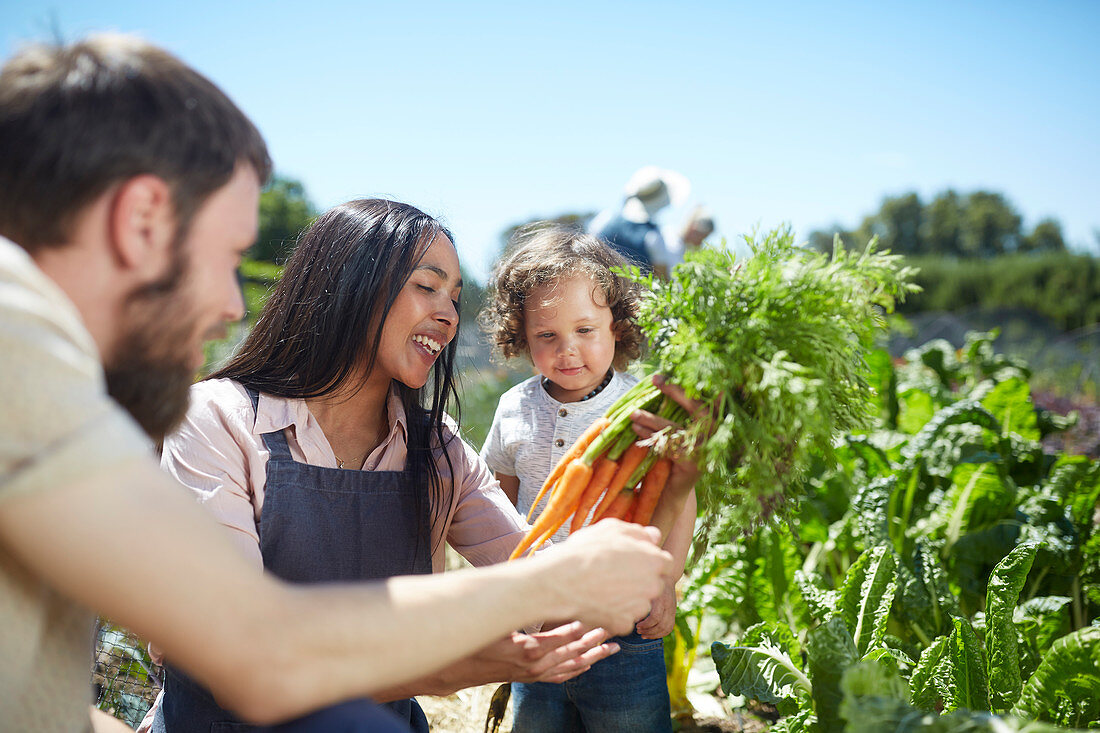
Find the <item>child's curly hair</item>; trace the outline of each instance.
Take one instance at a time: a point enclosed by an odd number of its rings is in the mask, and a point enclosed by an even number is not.
[[[615,369],[622,370],[641,353],[643,335],[636,321],[640,297],[639,285],[611,271],[612,266],[626,267],[630,264],[624,257],[591,234],[547,222],[538,222],[521,228],[513,238],[504,256],[494,269],[488,286],[487,303],[479,317],[480,324],[505,359],[530,354],[525,332],[524,307],[528,295],[536,288],[579,274],[588,275],[601,291],[612,313],[612,329],[618,338],[613,363]]]

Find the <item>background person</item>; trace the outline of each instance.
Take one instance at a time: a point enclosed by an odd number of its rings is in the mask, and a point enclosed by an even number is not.
[[[590,222],[588,229],[644,272],[653,271],[662,277],[667,275],[670,257],[669,246],[655,220],[659,212],[669,205],[679,206],[690,194],[690,182],[679,173],[654,166],[644,166],[635,172],[624,187],[624,200],[617,211],[601,213]]]
[[[32,46],[9,60],[0,71],[0,354],[0,382],[6,386],[0,429],[0,687],[0,719],[12,730],[83,731],[89,725],[91,632],[97,612],[157,644],[183,671],[220,692],[220,701],[254,722],[269,723],[391,688],[441,668],[542,617],[573,618],[617,632],[629,629],[661,589],[670,557],[654,545],[659,532],[624,525],[595,527],[531,560],[437,576],[406,576],[373,583],[333,583],[303,588],[258,572],[214,522],[155,464],[151,446],[183,415],[192,374],[202,362],[202,343],[244,312],[235,268],[256,237],[259,190],[270,169],[267,150],[255,127],[214,85],[167,53],[131,37],[99,36],[66,47]],[[364,702],[328,708],[296,730],[336,728],[331,718],[353,718],[370,730],[401,730],[386,712]]]

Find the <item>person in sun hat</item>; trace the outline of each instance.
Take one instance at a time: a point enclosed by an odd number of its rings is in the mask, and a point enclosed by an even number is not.
[[[648,165],[637,170],[625,185],[623,202],[617,212],[596,216],[588,229],[645,272],[653,271],[660,275],[667,274],[670,258],[669,247],[655,221],[657,214],[668,205],[678,206],[686,200],[690,192],[690,183],[687,178],[677,172]]]

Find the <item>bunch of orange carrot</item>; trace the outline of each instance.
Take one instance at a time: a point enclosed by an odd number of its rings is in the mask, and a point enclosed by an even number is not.
[[[516,559],[529,550],[533,552],[571,519],[570,533],[582,527],[590,514],[593,523],[609,517],[642,524],[649,524],[671,471],[671,459],[662,456],[652,440],[641,441],[632,429],[631,414],[638,409],[649,410],[676,422],[682,422],[686,417],[682,407],[666,397],[647,379],[643,379],[615,402],[603,417],[597,419],[563,456],[550,474],[533,502],[528,521],[549,491],[549,498],[545,508],[509,558]]]

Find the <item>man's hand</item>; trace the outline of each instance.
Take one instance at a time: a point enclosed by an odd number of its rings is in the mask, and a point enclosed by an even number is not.
[[[628,634],[634,627],[635,623],[649,613],[651,601],[659,595],[673,575],[671,555],[657,546],[661,533],[655,528],[628,524],[610,518],[580,530],[566,540],[523,562],[553,563],[554,571],[546,576],[551,588],[557,592],[559,600],[547,613],[552,617],[573,617],[592,626],[602,627],[614,634]]]
[[[636,625],[636,632],[645,639],[661,639],[670,634],[675,624],[676,604],[675,588],[671,585],[667,585],[663,593],[658,596],[653,602],[650,614]]]

